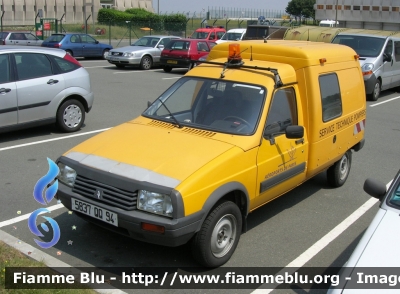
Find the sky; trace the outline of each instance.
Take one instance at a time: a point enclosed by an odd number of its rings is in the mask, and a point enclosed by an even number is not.
[[[221,0],[153,0],[153,7],[155,13],[160,12],[160,14],[170,13],[172,12],[177,13],[177,12],[185,14],[189,11],[191,17],[196,10],[197,16],[203,9],[208,12],[208,9],[224,9],[222,8],[231,9],[244,9],[277,10],[284,11],[288,4],[289,0]],[[160,7],[158,12],[158,2]]]

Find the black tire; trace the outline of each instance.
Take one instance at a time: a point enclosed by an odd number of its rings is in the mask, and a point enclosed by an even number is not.
[[[125,65],[117,64],[115,64],[117,68],[125,68]]]
[[[144,70],[148,70],[152,68],[152,66],[153,62],[151,57],[147,55],[146,55],[142,57],[140,64],[140,69]]]
[[[343,156],[343,157],[327,170],[327,177],[329,184],[333,187],[339,187],[343,185],[346,181],[350,172],[351,167],[352,155],[351,150],[348,150]]]
[[[70,50],[66,50],[66,53],[73,57],[74,56],[72,51]]]
[[[380,95],[381,91],[381,84],[380,80],[376,80],[374,87],[374,88],[373,92],[367,95],[368,99],[368,100],[373,101],[377,101]]]
[[[64,102],[59,108],[57,112],[56,121],[58,126],[62,131],[67,132],[73,132],[79,130],[83,124],[85,119],[85,110],[81,102],[75,99],[71,99]]]
[[[164,72],[167,72],[168,73],[172,71],[172,67],[168,66],[164,66],[163,68]]]
[[[109,49],[105,49],[102,53],[102,57],[101,58],[105,60],[106,60],[106,56],[107,57],[109,53]]]
[[[233,254],[239,241],[242,228],[242,215],[237,205],[230,200],[219,205],[214,209],[210,213],[205,220],[200,230],[193,238],[191,244],[191,248],[193,256],[198,263],[206,267],[217,267],[226,263]]]

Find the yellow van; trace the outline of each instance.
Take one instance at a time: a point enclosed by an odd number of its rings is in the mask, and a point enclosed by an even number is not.
[[[214,47],[205,63],[195,67],[157,98],[141,116],[93,137],[68,151],[57,160],[60,171],[58,197],[67,208],[77,212],[79,216],[98,225],[138,240],[169,246],[177,246],[190,242],[194,257],[202,265],[215,268],[227,262],[232,255],[246,226],[247,217],[252,211],[292,189],[319,173],[327,169],[328,181],[334,188],[344,184],[350,172],[353,151],[358,151],[363,147],[366,112],[364,85],[357,54],[350,47],[331,44],[281,40],[264,43],[255,42],[223,43]]]

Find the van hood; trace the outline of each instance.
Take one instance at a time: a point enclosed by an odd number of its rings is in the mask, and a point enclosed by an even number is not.
[[[121,125],[98,135],[84,142],[67,152],[64,156],[87,166],[104,171],[141,181],[147,181],[173,188],[203,166],[225,152],[234,147],[234,145],[216,140],[195,132],[186,132],[169,124],[169,127],[137,124],[132,121]]]

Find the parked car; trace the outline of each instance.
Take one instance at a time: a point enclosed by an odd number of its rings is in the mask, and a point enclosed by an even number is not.
[[[221,37],[221,39],[216,41],[217,45],[218,44],[231,41],[241,41],[244,37],[246,33],[246,29],[242,28],[237,28],[235,29],[231,29]]]
[[[4,32],[0,32],[0,45],[13,45],[34,46],[39,46],[41,45],[43,41],[39,39],[34,35],[32,33],[22,32],[6,32],[2,31]]]
[[[18,46],[6,46],[0,46],[0,132],[4,132],[34,126],[55,123],[65,132],[71,132],[79,130],[85,121],[85,113],[91,110],[94,99],[88,72],[82,67],[78,61],[63,50],[50,48]]]
[[[111,50],[109,56],[106,58],[108,62],[115,65],[119,68],[123,68],[126,66],[139,66],[141,69],[146,70],[150,69],[155,65],[159,64],[160,60],[161,52],[164,48],[171,40],[176,39],[180,39],[180,37],[174,36],[152,35],[148,35],[150,36],[145,36],[139,39],[134,43],[130,46],[126,46],[124,47]]]
[[[388,276],[395,273],[397,278],[400,265],[400,257],[391,250],[400,246],[400,237],[398,230],[400,223],[400,170],[392,182],[387,185],[373,179],[367,179],[364,184],[364,190],[370,195],[381,200],[380,208],[359,242],[357,246],[347,262],[341,272],[341,279],[342,283],[337,287],[331,287],[328,292],[329,294],[350,293],[381,293],[382,290],[376,289],[368,290],[368,285],[372,288],[378,284],[370,281],[370,285],[364,278],[368,276],[384,274]],[[394,287],[390,291],[388,283],[381,283],[381,285],[388,287],[385,293],[397,293],[399,289]],[[355,284],[361,280],[363,285]]]
[[[211,41],[200,39],[180,39],[171,41],[164,49],[161,54],[160,62],[165,72],[171,72],[172,68],[191,68],[193,64],[189,60],[198,60],[203,56],[207,55],[213,47],[217,44]]]
[[[215,41],[222,38],[221,37],[227,32],[223,26],[212,27],[214,26],[207,26],[204,28],[200,28],[196,29],[190,37],[190,38],[195,39],[199,39]]]
[[[41,46],[44,47],[58,48],[63,49],[72,56],[77,57],[99,57],[105,59],[109,52],[113,48],[110,44],[101,43],[89,35],[86,34],[74,33],[66,34],[53,34],[43,42]]]

